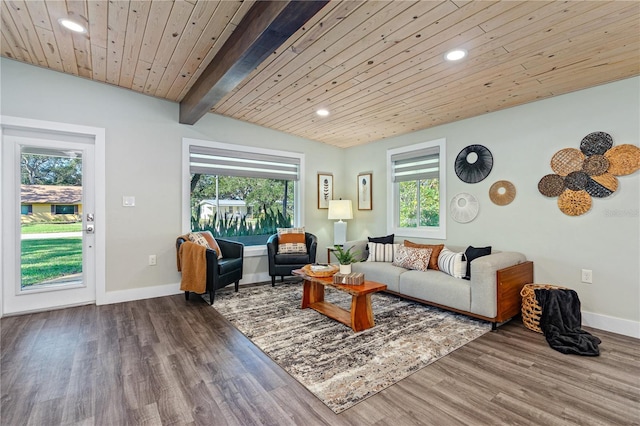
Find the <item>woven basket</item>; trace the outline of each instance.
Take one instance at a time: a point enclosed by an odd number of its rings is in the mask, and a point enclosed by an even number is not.
[[[521,311],[523,324],[529,329],[538,333],[542,333],[539,322],[542,311],[535,295],[535,289],[565,289],[565,287],[558,286],[547,284],[525,284],[521,291],[522,301],[522,307]]]
[[[583,163],[583,171],[591,176],[595,176],[603,174],[608,170],[609,166],[609,162],[607,158],[603,155],[593,155],[586,158]]]
[[[578,216],[583,214],[590,210],[592,203],[591,197],[585,190],[575,191],[567,189],[558,197],[558,206],[561,211],[567,215],[572,216]]]
[[[585,156],[580,150],[573,148],[564,148],[553,155],[550,165],[553,171],[559,175],[565,176],[574,171],[581,171],[582,169]]]
[[[588,156],[593,155],[600,155],[605,153],[609,149],[613,146],[613,141],[612,136],[605,132],[593,132],[583,138],[580,145],[580,148],[583,153]]]
[[[541,178],[538,184],[538,189],[541,194],[548,197],[556,197],[560,195],[565,189],[564,181],[564,177],[556,174],[548,174]]]
[[[619,145],[608,150],[604,155],[608,159],[610,164],[608,170],[609,173],[619,176],[631,174],[640,169],[640,148],[634,145],[626,144]]]
[[[311,264],[306,264],[302,269],[307,276],[316,277],[331,277],[339,271],[339,267],[334,265],[329,265],[333,268],[332,269],[327,271],[312,271],[311,268]]]
[[[575,191],[579,191],[585,189],[588,182],[590,178],[588,174],[584,172],[578,171],[569,173],[566,177],[564,181],[565,187],[571,190]]]

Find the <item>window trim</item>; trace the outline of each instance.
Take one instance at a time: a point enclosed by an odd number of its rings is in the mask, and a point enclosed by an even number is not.
[[[241,150],[253,153],[293,158],[299,160],[299,173],[300,179],[294,182],[294,199],[296,203],[294,211],[293,226],[298,227],[302,226],[304,215],[304,195],[305,157],[304,153],[277,150],[244,145],[232,144],[220,142],[189,138],[182,138],[182,203],[181,207],[182,215],[182,230],[184,234],[190,232],[191,220],[190,213],[190,182],[191,178],[190,163],[190,146],[196,146],[214,148],[235,151]],[[266,245],[259,245],[257,246],[247,246],[244,251],[245,257],[261,256],[267,254]]]
[[[387,233],[405,237],[411,237],[433,239],[446,239],[447,200],[446,191],[446,138],[441,138],[435,140],[387,150],[387,196],[390,201],[387,205]],[[398,184],[392,181],[393,173],[393,165],[391,160],[392,156],[416,151],[420,151],[437,146],[439,149],[439,184],[440,206],[439,216],[440,224],[438,227],[428,227],[404,228],[398,226],[399,220],[398,214],[399,210],[399,203]]]

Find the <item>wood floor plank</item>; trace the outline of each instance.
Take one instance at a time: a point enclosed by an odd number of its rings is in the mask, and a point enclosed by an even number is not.
[[[497,333],[488,333],[349,409],[337,415],[261,351],[203,300],[194,296],[187,302],[181,295],[102,306],[87,306],[0,319],[0,425],[155,425],[166,424],[201,425],[394,425],[637,425],[640,414],[640,348],[638,339],[592,329],[588,330],[602,339],[600,357],[567,356],[551,349],[542,335],[526,329],[518,319],[502,326]]]

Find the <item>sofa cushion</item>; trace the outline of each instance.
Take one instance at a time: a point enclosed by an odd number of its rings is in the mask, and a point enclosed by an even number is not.
[[[428,267],[432,252],[432,249],[428,248],[419,248],[407,247],[401,244],[396,251],[394,260],[393,261],[393,265],[412,270],[426,271]]]
[[[429,269],[439,270],[438,263],[439,254],[444,247],[444,244],[439,244],[435,245],[429,244],[420,244],[412,242],[408,240],[404,240],[404,244],[406,247],[432,249],[432,252],[428,267]]]
[[[352,272],[361,273],[365,274],[365,280],[369,280],[382,283],[387,285],[388,290],[396,292],[399,292],[399,277],[408,270],[394,266],[390,263],[380,262],[359,262],[352,264]]]
[[[470,246],[465,250],[465,257],[467,262],[466,267],[466,271],[464,279],[469,280],[471,279],[471,263],[474,259],[491,254],[491,246],[477,248]]]
[[[440,271],[429,270],[423,271],[408,271],[400,276],[399,287],[401,294],[431,302],[452,308],[469,311],[471,306],[471,293],[470,284],[466,281],[455,278]]]
[[[467,262],[464,259],[464,253],[460,252],[455,252],[445,247],[440,253],[438,260],[439,270],[455,278],[463,278],[465,275]]]
[[[277,228],[278,238],[278,253],[288,254],[295,253],[303,254],[307,253],[307,249],[305,239],[305,228]]]
[[[371,242],[368,244],[369,248],[369,254],[367,260],[369,262],[391,262],[394,260],[394,256],[395,252],[398,248],[399,244],[393,244],[375,243]]]

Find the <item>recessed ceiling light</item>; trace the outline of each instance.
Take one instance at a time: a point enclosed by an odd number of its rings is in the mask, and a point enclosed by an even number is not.
[[[60,18],[58,21],[62,26],[72,31],[80,33],[84,33],[86,32],[86,28],[80,24],[71,20],[64,18]]]
[[[329,111],[326,109],[318,109],[316,112],[316,114],[322,117],[327,117],[329,115]]]
[[[445,59],[449,61],[457,61],[462,59],[467,56],[467,51],[463,49],[453,49],[455,50],[448,51],[445,55]]]

